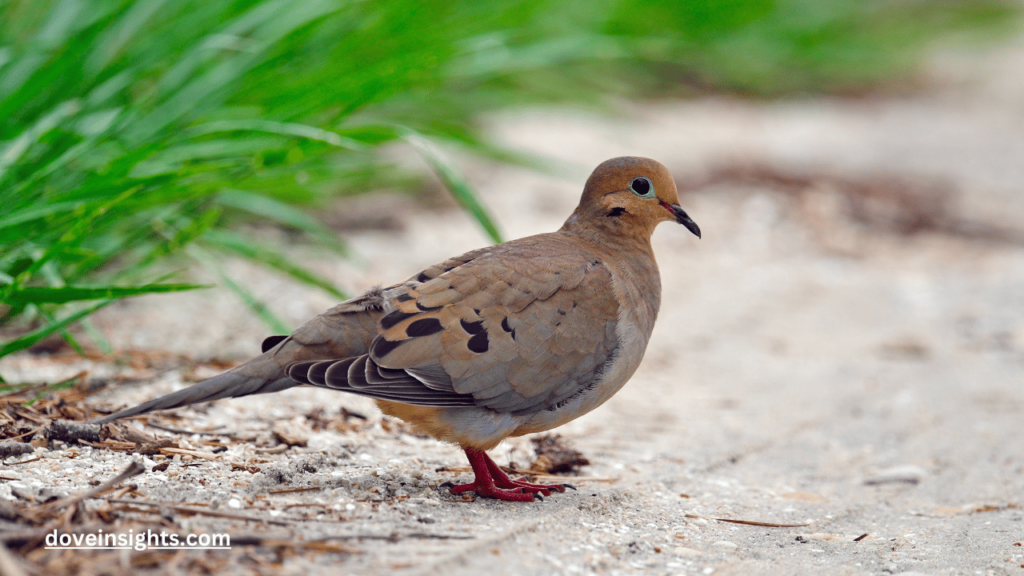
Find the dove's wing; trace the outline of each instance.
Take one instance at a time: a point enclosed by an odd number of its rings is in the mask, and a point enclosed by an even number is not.
[[[597,381],[617,348],[616,326],[619,306],[611,286],[611,275],[599,258],[562,236],[553,233],[529,238],[464,256],[427,270],[402,287],[391,302],[395,309],[379,320],[380,335],[372,341],[368,354],[338,360],[301,362],[289,366],[289,375],[299,381],[381,399],[425,406],[481,406],[503,413],[528,414],[556,406],[577,395]]]

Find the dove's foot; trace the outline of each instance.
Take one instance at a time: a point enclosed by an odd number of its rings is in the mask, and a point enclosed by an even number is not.
[[[551,491],[564,492],[567,485],[553,485],[535,484],[529,483],[524,480],[513,480],[492,460],[485,453],[487,467],[497,487],[507,489],[521,489],[526,492],[540,494],[544,496],[550,496]]]
[[[510,501],[533,501],[544,496],[550,496],[553,491],[564,492],[567,485],[551,485],[533,484],[519,480],[511,480],[485,452],[472,449],[465,449],[466,455],[475,474],[475,479],[472,483],[453,486],[449,491],[453,494],[460,494],[471,491],[475,492],[478,496]]]
[[[479,482],[479,479],[472,483],[466,484],[456,485],[449,489],[449,492],[456,495],[471,491],[476,493],[477,496],[497,499],[507,501],[515,501],[532,502],[538,499],[544,499],[537,493],[521,491],[525,489],[516,490],[500,489],[492,483]]]

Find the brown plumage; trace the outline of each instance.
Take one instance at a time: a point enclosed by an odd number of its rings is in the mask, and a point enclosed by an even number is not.
[[[548,430],[590,412],[617,392],[639,366],[660,307],[660,278],[649,238],[662,221],[676,221],[700,237],[700,230],[678,204],[677,189],[667,169],[656,161],[626,156],[602,162],[588,179],[579,205],[560,230],[466,253],[420,272],[408,280],[343,303],[306,323],[290,336],[268,338],[263,355],[197,385],[107,417],[98,422],[210,400],[276,391],[304,383],[375,398],[383,412],[402,419],[436,438],[462,446],[477,476],[473,483],[452,487],[453,494],[468,491],[505,500],[533,500],[534,495],[565,490],[562,486],[535,485],[509,479],[484,453],[507,437]]]

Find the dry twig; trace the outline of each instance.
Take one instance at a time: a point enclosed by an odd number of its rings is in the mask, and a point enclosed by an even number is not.
[[[760,527],[792,528],[799,527],[806,527],[812,525],[812,522],[793,524],[788,524],[745,520],[713,517],[709,517],[695,514],[687,513],[684,517],[691,518],[709,520],[720,522]]]
[[[137,461],[132,461],[123,471],[113,478],[102,483],[94,488],[80,494],[45,504],[37,508],[38,512],[59,510],[78,503],[83,500],[101,495],[114,488],[123,482],[146,471],[144,466]]]
[[[26,573],[19,563],[10,552],[4,544],[0,543],[0,574],[7,576],[26,576]]]
[[[191,514],[230,519],[256,522],[280,525],[286,525],[290,522],[300,522],[304,520],[300,519],[268,519],[260,517],[228,512],[191,507],[178,504],[116,499],[107,499],[108,502],[112,503],[170,509],[185,514]]]

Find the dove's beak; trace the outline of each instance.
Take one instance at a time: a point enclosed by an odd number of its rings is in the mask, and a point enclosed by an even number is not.
[[[674,215],[676,222],[684,226],[697,237],[701,239],[701,232],[699,227],[689,216],[682,207],[677,204],[671,204],[663,203],[661,204]]]

